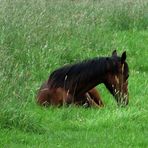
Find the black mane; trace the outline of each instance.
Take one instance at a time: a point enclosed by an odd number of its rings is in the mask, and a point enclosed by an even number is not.
[[[107,71],[107,62],[112,60],[108,57],[101,57],[99,58],[95,58],[90,60],[84,61],[80,63],[65,66],[54,71],[53,71],[49,77],[49,78],[48,82],[50,83],[50,87],[63,87],[67,89],[69,89],[69,87],[76,87],[79,83],[83,83],[87,82],[88,83],[94,79],[98,78],[104,75]]]

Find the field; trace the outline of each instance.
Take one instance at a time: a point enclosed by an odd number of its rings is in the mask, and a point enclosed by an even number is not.
[[[82,147],[86,148],[111,147],[132,147],[136,148],[143,147],[148,147],[148,54],[148,1],[146,0],[60,0],[13,0],[15,1],[0,0],[0,93],[0,147],[13,148],[22,147],[27,147],[54,148],[58,147],[63,148],[77,148]],[[52,107],[48,108],[43,108],[38,106],[35,99],[37,90],[43,81],[47,79],[49,75],[54,69],[66,64],[73,63],[98,56],[109,56],[115,48],[119,54],[126,50],[127,52],[127,60],[130,69],[129,84],[129,94],[130,98],[128,107],[117,107],[115,100],[103,85],[96,86],[100,92],[105,105],[103,109],[92,108],[86,109],[82,107],[73,107],[75,106],[56,108]]]

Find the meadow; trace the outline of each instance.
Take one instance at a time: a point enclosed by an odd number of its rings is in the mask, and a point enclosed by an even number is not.
[[[59,147],[76,148],[82,147],[86,148],[111,147],[133,147],[135,148],[148,147],[148,54],[148,0],[53,0],[16,0],[12,1],[4,0],[0,0],[0,93],[0,147],[14,148],[21,147],[26,147],[55,148]],[[51,72],[55,69],[65,64],[69,64],[99,56],[110,56],[115,48],[119,54],[126,50],[127,54],[127,60],[130,69],[129,84],[129,106],[121,108],[117,106],[115,100],[102,84],[97,86],[106,107],[99,109],[93,108],[73,107],[75,106],[57,108],[53,107],[45,108],[41,107],[36,104],[36,93],[42,82],[46,80]]]

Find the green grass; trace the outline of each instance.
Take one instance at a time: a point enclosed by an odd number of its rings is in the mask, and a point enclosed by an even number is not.
[[[148,4],[147,0],[139,1],[126,0],[122,1],[110,0],[61,0],[29,0],[18,0],[12,1],[2,0],[0,6],[0,98],[0,147],[85,147],[148,147],[147,136],[148,138],[148,57]],[[71,106],[67,108],[42,108],[37,105],[35,99],[37,90],[43,81],[47,79],[50,73],[56,68],[65,64],[77,62],[82,60],[99,56],[111,55],[113,49],[117,49],[120,54],[125,50],[127,51],[127,59],[130,68],[129,89],[130,101],[128,107],[124,108],[117,107],[116,102],[103,85],[97,86],[105,103],[105,107],[101,109],[94,109],[96,108],[87,109]]]

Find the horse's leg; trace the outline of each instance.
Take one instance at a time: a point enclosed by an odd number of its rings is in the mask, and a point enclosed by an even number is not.
[[[88,91],[88,94],[86,93],[87,96],[89,101],[90,100],[91,102],[90,102],[92,105],[99,106],[99,107],[103,107],[104,106],[103,101],[101,99],[99,92],[97,91],[97,89],[94,87],[94,88]],[[88,95],[89,95],[89,96]],[[96,105],[97,104],[97,105]]]
[[[102,101],[99,93],[96,88],[94,88],[88,91],[88,92],[83,95],[78,96],[76,97],[75,95],[74,102],[72,102],[76,105],[81,106],[89,107],[93,106],[98,107],[103,107],[104,106],[103,101]]]

